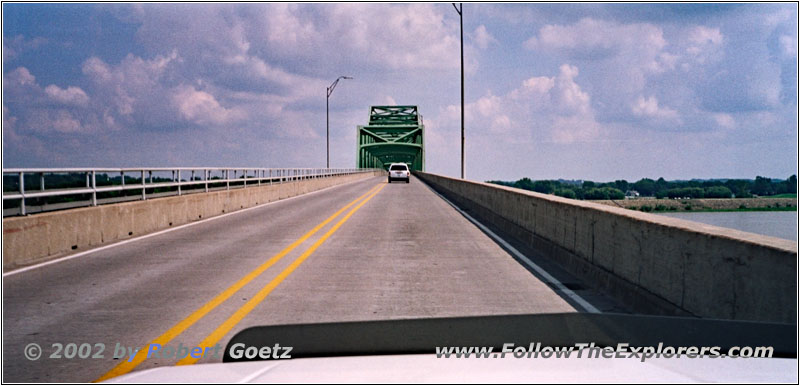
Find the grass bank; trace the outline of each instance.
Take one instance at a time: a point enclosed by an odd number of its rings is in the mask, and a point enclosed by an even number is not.
[[[788,198],[760,197],[762,198],[720,199],[641,199],[619,200],[598,200],[592,202],[646,212],[724,212],[747,211],[797,211],[797,198]]]

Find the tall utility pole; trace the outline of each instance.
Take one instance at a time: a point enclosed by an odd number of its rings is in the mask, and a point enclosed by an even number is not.
[[[465,158],[464,113],[464,61],[463,38],[463,4],[460,2],[458,8],[455,3],[451,3],[460,17],[461,48],[461,179],[465,179]]]
[[[326,106],[326,168],[330,169],[330,162],[329,164],[330,159],[329,152],[329,99],[333,91],[340,80],[345,79],[354,79],[351,77],[345,76],[341,76],[335,80],[327,89]]]

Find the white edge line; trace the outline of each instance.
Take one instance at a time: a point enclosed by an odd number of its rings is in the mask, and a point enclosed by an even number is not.
[[[583,307],[588,313],[601,313],[601,311],[574,292],[532,261],[503,239],[453,203],[431,188],[432,191],[464,216],[470,221],[512,253],[523,262],[562,292],[568,297]]]
[[[325,191],[330,189],[347,185],[366,180],[366,179],[349,182],[294,196],[269,202],[255,206],[243,209],[197,221],[155,232],[103,246],[48,261],[3,273],[3,278],[13,275],[49,265],[65,261],[82,256],[136,241],[166,233],[199,224],[248,211],[269,205],[284,202],[293,199],[311,195]]]

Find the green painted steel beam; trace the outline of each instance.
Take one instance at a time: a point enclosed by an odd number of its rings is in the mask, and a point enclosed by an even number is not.
[[[418,114],[417,106],[404,105],[400,106],[371,106],[369,121],[367,125],[357,127],[357,168],[386,168],[390,164],[396,162],[403,162],[408,164],[412,170],[424,171],[424,128],[422,116]]]

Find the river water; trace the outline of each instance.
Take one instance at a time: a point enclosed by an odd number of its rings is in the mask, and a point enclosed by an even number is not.
[[[797,241],[797,218],[798,212],[794,211],[756,212],[743,212],[689,212],[657,213],[660,215],[683,219],[718,226],[787,239]]]

